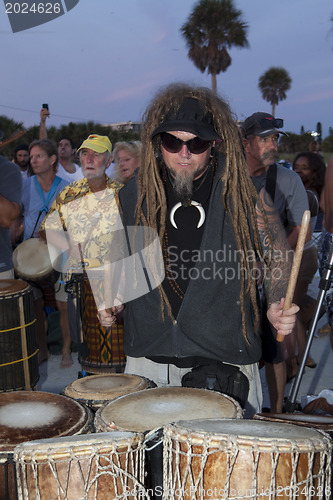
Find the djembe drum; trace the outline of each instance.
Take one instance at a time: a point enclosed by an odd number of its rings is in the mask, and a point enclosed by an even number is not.
[[[308,427],[314,428],[326,432],[330,437],[332,441],[333,437],[333,416],[325,415],[313,414],[309,414],[303,413],[297,412],[299,413],[285,413],[281,414],[269,413],[261,413],[253,415],[253,419],[257,420],[268,421],[277,423],[281,422]],[[333,473],[332,475],[331,489],[333,493]]]
[[[147,489],[154,491],[153,498],[161,497],[163,485],[163,454],[162,431],[163,426],[174,421],[190,418],[242,418],[242,410],[239,404],[229,396],[219,393],[203,389],[176,387],[162,387],[134,393],[119,397],[96,411],[95,424],[96,432],[122,430],[145,433],[147,450],[146,457]]]
[[[126,499],[149,498],[145,495],[143,483],[144,473],[143,435],[126,432],[115,432],[39,440],[23,443],[15,448],[14,456],[17,472],[19,499],[35,499],[46,500],[61,499],[72,500],[83,499],[87,500]]]
[[[36,334],[35,319],[33,304],[32,290],[27,282],[19,280],[10,279],[6,280],[0,280],[0,387],[0,391],[9,391],[25,389],[27,390],[35,387],[39,379],[38,358],[37,360],[38,351]]]
[[[137,432],[145,432],[161,428],[165,425],[174,421],[195,417],[199,419],[206,418],[242,418],[242,410],[239,404],[232,398],[224,394],[203,389],[176,387],[162,387],[160,388],[153,388],[148,391],[141,391],[119,397],[97,410],[94,421],[96,432],[101,432],[119,430]]]
[[[67,284],[66,289],[71,291],[75,298],[79,314],[77,320],[77,328],[81,333],[81,341],[78,358],[83,370],[89,373],[98,374],[102,373],[123,372],[126,360],[123,348],[123,325],[116,323],[109,328],[104,328],[100,323],[97,316],[98,312],[90,283],[88,277],[85,273],[73,273],[70,280]],[[90,279],[94,279],[94,289],[99,286],[103,288],[104,278],[104,273],[96,268],[93,278],[90,273]]]
[[[253,420],[219,420],[213,419],[184,421],[167,425],[164,430],[164,483],[165,499],[209,499],[213,498],[240,499],[269,498],[296,499],[330,498],[331,455],[332,445],[328,436],[322,431],[289,424],[277,424],[270,422],[261,422]]]
[[[94,411],[96,411],[107,403],[121,396],[135,392],[148,389],[157,386],[153,382],[144,377],[128,374],[102,374],[98,375],[93,375],[75,380],[64,389],[64,395],[74,399],[77,401],[86,405]]]
[[[327,432],[333,438],[333,416],[320,415],[316,414],[294,413],[285,413],[281,414],[269,413],[260,413],[254,415],[253,418],[255,420],[275,422],[289,423],[302,426],[315,428]]]
[[[13,252],[13,262],[16,275],[20,278],[40,288],[43,292],[44,305],[48,307],[56,307],[56,302],[55,297],[54,286],[59,276],[59,272],[54,269],[50,258],[47,244],[40,238],[30,238],[18,245]]]
[[[93,430],[92,414],[87,408],[75,401],[64,396],[43,392],[18,391],[0,393],[0,500],[16,499],[15,467],[13,460],[13,452],[15,447],[23,442],[39,439],[87,433]]]

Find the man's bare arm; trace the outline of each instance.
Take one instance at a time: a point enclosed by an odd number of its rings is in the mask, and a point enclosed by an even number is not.
[[[273,203],[266,190],[262,189],[259,195],[262,205],[267,217],[267,224],[265,224],[263,213],[257,205],[257,220],[259,233],[264,252],[268,257],[271,248],[271,262],[269,268],[266,268],[267,276],[266,274],[265,286],[268,303],[279,302],[286,294],[294,254],[289,245],[287,240],[285,231],[282,225],[279,215],[275,209]],[[270,240],[267,230],[267,225],[272,237]]]
[[[42,108],[40,114],[40,119],[41,117],[40,124],[39,135],[39,139],[47,139],[46,122],[46,118],[50,116],[49,110]]]

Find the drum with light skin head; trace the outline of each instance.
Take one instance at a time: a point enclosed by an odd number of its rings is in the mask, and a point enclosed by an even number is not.
[[[167,425],[164,429],[164,499],[199,499],[206,500],[214,498],[243,499],[263,499],[268,498],[297,499],[330,498],[331,460],[332,443],[328,436],[323,431],[283,423],[261,422],[253,420],[221,420],[221,419],[181,421]]]
[[[139,432],[145,432],[162,427],[170,422],[190,418],[215,418],[242,418],[242,410],[239,404],[232,398],[224,394],[203,389],[176,387],[161,387],[122,396],[110,402],[96,412],[95,419],[95,427],[97,432],[120,430]]]
[[[54,269],[49,254],[48,247],[45,241],[40,238],[31,238],[22,242],[14,249],[12,258],[15,272],[18,277],[36,285],[43,290],[44,300],[46,306],[52,307],[56,306],[54,291],[54,286],[59,276],[59,272]]]
[[[269,413],[260,413],[254,415],[253,419],[257,420],[275,422],[280,422],[289,423],[302,426],[315,428],[326,432],[333,436],[333,416],[329,416],[316,414],[294,413],[285,413],[281,414]]]
[[[219,393],[203,389],[176,387],[161,387],[138,392],[119,397],[96,411],[95,424],[96,432],[115,431],[123,430],[144,433],[146,437],[146,483],[147,490],[151,491],[154,499],[160,498],[163,485],[163,453],[162,430],[163,426],[171,422],[185,418],[221,418],[242,418],[242,410],[239,404],[229,396]]]
[[[15,448],[14,457],[17,473],[19,499],[30,498],[43,500],[58,499],[75,500],[79,499],[92,500],[149,498],[145,495],[143,483],[144,475],[143,435],[127,432],[114,432],[39,440],[23,443]]]
[[[305,427],[309,427],[320,430],[327,433],[331,438],[332,441],[333,437],[333,416],[316,414],[296,413],[284,413],[282,414],[268,413],[264,412],[266,413],[261,413],[253,415],[253,419],[262,421],[277,422],[275,423],[281,422],[288,423]],[[331,488],[333,492],[333,475],[332,473],[331,484]]]
[[[86,405],[95,411],[107,403],[121,396],[135,392],[145,390],[156,386],[152,381],[140,376],[128,374],[103,374],[99,375],[93,375],[76,380],[67,386],[64,390],[64,395]]]
[[[13,462],[13,452],[15,447],[25,441],[87,433],[93,430],[92,414],[87,408],[75,401],[65,396],[43,392],[15,391],[0,394],[0,499],[16,499],[15,468]]]
[[[52,283],[54,284],[57,280],[59,272],[54,271],[50,258],[47,244],[40,238],[31,238],[24,241],[15,248],[13,252],[13,262],[15,271],[19,277],[27,281],[32,281],[38,283],[43,282]]]

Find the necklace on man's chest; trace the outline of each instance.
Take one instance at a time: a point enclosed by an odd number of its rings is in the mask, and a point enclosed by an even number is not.
[[[193,206],[197,208],[200,214],[200,218],[198,224],[197,223],[197,228],[201,227],[205,221],[205,217],[206,217],[204,208],[203,208],[202,204],[194,200],[188,200],[190,201],[186,204],[179,202],[174,205],[170,212],[170,221],[172,225],[175,229],[179,229],[175,221],[175,215],[178,209],[183,206],[184,207]]]
[[[169,200],[169,206],[172,207],[169,211],[169,219],[172,226],[176,229],[179,229],[175,219],[177,211],[182,208],[186,208],[193,207],[197,209],[199,213],[199,220],[196,226],[197,230],[204,224],[206,217],[205,206],[208,202],[211,191],[213,174],[209,167],[200,180],[199,178],[198,180],[200,182],[194,183],[192,195],[195,194],[196,200],[189,198],[179,201],[173,202],[176,197],[174,191],[174,186],[169,174],[168,177],[168,182],[165,177],[165,180],[169,185],[167,189]]]

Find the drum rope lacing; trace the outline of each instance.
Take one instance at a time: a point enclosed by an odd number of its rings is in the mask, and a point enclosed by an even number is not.
[[[37,449],[27,453],[23,448],[17,447],[14,453],[14,459],[18,469],[17,477],[19,492],[24,494],[23,498],[30,498],[33,488],[36,492],[36,498],[42,498],[40,488],[43,484],[43,478],[39,474],[39,467],[41,467],[41,474],[45,475],[45,466],[48,466],[50,477],[53,477],[57,491],[58,498],[67,498],[68,493],[73,493],[70,482],[72,473],[76,470],[76,487],[78,487],[80,478],[82,491],[76,493],[84,494],[78,499],[97,498],[100,479],[104,476],[110,476],[109,490],[114,489],[113,500],[128,499],[130,493],[134,493],[133,498],[150,498],[144,487],[144,449],[140,438],[134,447],[132,442],[125,443],[115,442],[102,443],[98,441],[98,435],[96,435],[96,444],[90,443],[86,445],[72,445],[65,449],[48,448],[42,451]],[[61,464],[65,464],[66,477],[62,472]],[[88,466],[81,464],[81,460],[88,461]],[[50,481],[47,488],[51,487]]]
[[[278,439],[270,443],[259,438],[254,439],[251,445],[240,446],[239,440],[230,436],[217,436],[211,433],[199,434],[195,436],[186,435],[181,432],[175,432],[166,428],[164,432],[163,468],[164,488],[165,492],[163,500],[172,499],[173,491],[191,491],[191,498],[204,498],[205,488],[211,488],[205,481],[205,470],[209,457],[222,453],[225,459],[225,480],[219,486],[228,499],[257,499],[260,492],[257,478],[259,459],[262,453],[270,455],[271,461],[271,471],[270,484],[265,489],[265,498],[274,499],[281,494],[280,486],[276,484],[276,473],[278,465],[278,460],[281,455],[287,455],[291,457],[290,467],[291,471],[290,483],[284,487],[287,493],[288,498],[296,500],[302,490],[324,492],[326,497],[318,495],[318,498],[330,498],[330,492],[326,492],[327,485],[331,485],[331,465],[332,443],[328,436],[324,432],[319,431],[325,437],[319,451],[318,444],[310,439],[306,439],[306,450],[303,442],[299,447],[296,442],[287,442],[291,449],[286,449],[286,442]],[[252,458],[252,482],[240,495],[242,488],[236,492],[231,483],[233,470],[239,454],[245,449]],[[307,473],[303,480],[298,480],[297,471],[301,455],[307,455],[308,469]],[[314,456],[320,452],[319,469],[317,473],[313,474]],[[306,498],[314,497],[310,494]],[[195,467],[191,467],[195,461]]]
[[[36,349],[35,352],[34,352],[28,356],[24,358],[9,362],[1,364],[0,363],[0,368],[2,367],[11,365],[25,361],[35,356],[39,351],[39,349]]]

